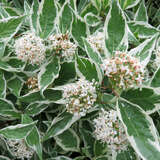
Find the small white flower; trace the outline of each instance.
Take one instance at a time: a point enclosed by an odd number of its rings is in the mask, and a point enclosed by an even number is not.
[[[30,159],[33,155],[34,151],[26,146],[25,142],[23,141],[25,140],[13,140],[7,139],[7,143],[11,151],[16,158],[21,159],[26,159],[24,158]]]
[[[56,53],[57,53],[63,58],[65,59],[63,60],[69,61],[73,60],[73,58],[75,54],[77,47],[77,45],[73,43],[69,40],[69,38],[67,34],[66,35],[60,34],[54,34],[56,35],[51,35],[48,39],[49,45],[50,47],[49,48],[56,51]]]
[[[95,129],[94,134],[97,139],[104,143],[107,143],[109,148],[113,151],[119,152],[126,149],[128,145],[128,142],[123,125],[122,124],[119,120],[117,115],[117,111],[113,110],[109,111],[105,111],[103,108],[99,114],[99,117],[95,119],[94,120]]]
[[[92,47],[93,48],[94,48],[99,51],[99,52],[103,54],[104,52],[104,33],[102,32],[97,32],[97,34],[91,35],[87,38]]]
[[[124,89],[138,86],[139,87],[141,87],[144,77],[144,67],[143,67],[138,59],[134,57],[129,55],[126,53],[117,51],[112,59],[106,59],[103,61],[102,68],[104,70],[105,76],[106,74],[109,78],[113,88],[120,88],[124,90]]]
[[[63,96],[66,101],[66,105],[67,111],[73,114],[78,114],[76,115],[84,116],[87,112],[93,105],[96,101],[97,97],[96,92],[96,86],[95,82],[90,82],[84,79],[80,79],[75,83],[66,85],[64,88],[64,91]]]
[[[18,59],[22,59],[21,60],[26,62],[27,61],[33,65],[36,64],[40,64],[44,61],[45,57],[45,53],[46,49],[44,43],[43,45],[42,39],[36,36],[34,35],[36,34],[31,33],[27,33],[25,34],[21,37],[15,41],[15,46],[14,44],[15,50],[15,54],[17,55]]]

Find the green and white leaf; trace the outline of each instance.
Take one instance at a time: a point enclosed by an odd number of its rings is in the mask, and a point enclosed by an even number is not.
[[[88,31],[86,24],[84,20],[79,16],[78,15],[77,13],[73,12],[73,19],[72,23],[71,32],[73,38],[75,42],[77,42],[82,49],[84,49],[84,45],[82,37],[85,37],[86,39],[87,35],[87,29]]]
[[[56,1],[54,0],[42,0],[39,6],[38,15],[38,25],[39,33],[40,37],[45,39],[46,38],[50,35],[54,28],[56,21],[57,14],[57,10]]]
[[[92,48],[90,44],[87,40],[87,39],[84,38],[83,40],[84,42],[85,50],[89,58],[94,62],[100,65],[101,63],[102,65],[102,59],[98,51],[95,50],[97,49]]]
[[[7,127],[0,130],[0,134],[1,134],[5,137],[11,139],[22,139],[26,137],[32,130],[35,125],[36,122],[32,122],[34,123],[26,124],[20,124],[12,126]]]
[[[101,23],[101,19],[97,16],[90,12],[91,13],[87,13],[84,17],[85,21],[89,26],[94,27],[100,24]]]
[[[10,81],[7,82],[7,86],[12,93],[16,96],[19,97],[20,95],[21,90],[23,86],[23,83],[19,78],[15,77],[15,78],[10,80]]]
[[[128,48],[128,33],[126,20],[123,12],[118,2],[118,1],[115,0],[113,1],[108,14],[106,18],[105,24],[104,29],[105,27],[105,52],[107,57],[110,57],[114,55],[116,50],[122,51],[126,51]],[[118,29],[117,27],[118,25]]]
[[[86,79],[87,80],[92,81],[93,79],[100,83],[101,83],[102,79],[102,72],[99,66],[90,60],[86,58],[83,58],[78,56],[77,55],[75,64],[77,75],[80,77],[85,77]]]
[[[13,104],[9,101],[5,99],[1,98],[0,99],[0,115],[5,117],[18,118],[20,116],[20,112],[19,114],[18,111],[17,112]]]
[[[131,21],[127,23],[129,24],[128,25],[131,31],[136,37],[144,39],[145,38],[150,38],[154,36],[154,35],[159,33],[159,32],[156,28],[145,22],[139,21]]]
[[[24,17],[25,16],[19,16],[17,17],[12,17],[1,19],[0,20],[0,31],[1,29],[0,35],[0,39],[2,40],[3,38],[3,40],[7,38],[9,39],[11,38],[16,34],[20,27],[23,21]]]
[[[123,100],[119,100],[117,104],[117,109],[119,116],[119,117],[123,124],[125,128],[127,135],[129,141],[132,146],[139,156],[144,160],[158,160],[160,156],[160,146],[158,137],[156,129],[152,120],[147,114],[136,105],[130,103]]]
[[[71,158],[64,156],[58,156],[58,157],[47,159],[48,160],[73,160]]]
[[[135,104],[139,105],[139,107],[143,109],[145,111],[150,114],[150,113],[154,112],[155,109],[156,111],[156,104],[160,104],[160,95],[156,93],[154,89],[150,88],[143,88],[139,89],[131,89],[127,91],[125,91],[121,94],[121,98],[122,97],[131,102]]]
[[[48,129],[43,138],[43,140],[46,140],[52,137],[58,136],[58,135],[63,133],[66,130],[71,127],[72,124],[76,122],[76,121],[80,119],[80,117],[75,115],[73,115],[67,112],[64,112],[62,113],[55,118],[52,122],[51,126]]]
[[[41,91],[42,94],[44,90],[59,76],[60,67],[60,63],[58,58],[56,57],[55,56],[52,60],[45,64],[41,67],[41,70],[38,75],[38,84],[39,88]]]
[[[7,85],[6,87],[6,82],[3,71],[0,70],[0,98],[5,98],[6,96],[6,91]]]
[[[71,28],[72,16],[72,12],[69,6],[69,1],[67,0],[62,7],[60,12],[59,15],[59,26],[61,33],[65,34],[67,34],[65,33],[69,31],[70,33]]]
[[[28,146],[31,147],[35,152],[36,150],[37,155],[38,155],[40,160],[42,160],[42,146],[40,140],[41,142],[40,138],[40,134],[36,126],[31,130],[31,131],[25,138],[25,140]],[[34,121],[27,115],[22,115],[22,123],[25,124],[31,123]]]
[[[92,3],[97,9],[99,12],[101,10],[102,4],[101,0],[91,0]]]
[[[143,0],[142,0],[141,4],[140,4],[138,9],[135,15],[134,20],[135,21],[139,21],[148,22],[148,20],[147,9],[145,5],[145,1]]]
[[[80,140],[78,136],[74,130],[70,128],[69,129],[65,131],[61,134],[58,134],[60,135],[54,137],[56,141],[56,142],[63,150],[68,151],[79,152],[80,150]]]
[[[135,56],[140,59],[141,62],[144,67],[147,65],[150,60],[153,50],[154,51],[157,39],[157,35],[156,35],[151,38],[146,40],[138,46],[137,47],[130,50],[129,53],[130,55]]]
[[[160,67],[158,67],[158,68],[153,76],[153,78],[151,80],[150,86],[156,88],[160,87]]]
[[[137,5],[141,0],[119,0],[121,5],[123,9],[128,9],[133,7]]]

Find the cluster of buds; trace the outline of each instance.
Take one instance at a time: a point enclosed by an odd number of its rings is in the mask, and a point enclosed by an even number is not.
[[[69,40],[68,34],[54,34],[56,35],[51,35],[48,39],[49,44],[50,48],[51,49],[56,51],[56,54],[60,55],[64,60],[69,61],[73,60],[73,56],[74,57],[77,46],[78,45],[76,45]]]
[[[64,91],[63,96],[66,101],[66,105],[67,111],[73,114],[81,116],[85,116],[88,110],[93,107],[94,103],[95,103],[97,98],[96,89],[96,82],[90,82],[84,79],[80,79],[75,83],[69,84],[64,87]]]
[[[125,90],[123,89],[131,88],[136,86],[141,87],[144,77],[144,68],[140,62],[139,59],[136,58],[127,54],[127,53],[117,51],[114,57],[110,59],[105,59],[102,65],[105,75],[107,75],[110,80],[111,83],[113,88],[119,88]]]
[[[18,159],[29,159],[33,156],[34,152],[33,150],[26,146],[25,141],[23,140],[9,140],[8,138],[7,143],[13,155]]]
[[[40,64],[44,61],[45,57],[45,53],[46,49],[44,44],[43,43],[42,39],[38,37],[33,33],[27,33],[25,34],[21,37],[15,41],[15,46],[14,44],[15,50],[15,54],[17,55],[18,59],[20,59],[25,62],[27,62],[27,61],[33,65],[36,64]]]
[[[35,77],[29,77],[26,83],[28,87],[29,90],[34,91],[39,91],[38,83],[38,79]]]
[[[103,54],[104,52],[104,33],[102,32],[97,32],[97,34],[91,35],[87,38],[92,47],[93,48],[94,48],[99,51],[99,52]]]
[[[94,119],[94,123],[95,129],[94,134],[97,140],[99,140],[104,143],[108,143],[107,144],[110,150],[117,152],[119,152],[123,150],[127,149],[128,143],[128,142],[123,125],[122,124],[119,120],[118,118],[117,111],[113,110],[107,111],[106,112],[103,108],[100,113],[98,118]]]

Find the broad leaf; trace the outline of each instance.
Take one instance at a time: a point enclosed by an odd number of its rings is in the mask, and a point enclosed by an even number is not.
[[[71,125],[77,121],[80,117],[78,116],[73,115],[67,112],[63,112],[54,119],[51,125],[48,129],[46,133],[43,138],[43,140],[46,140],[52,137],[57,136],[60,134],[61,134],[66,130],[69,128],[70,128]]]
[[[128,9],[133,7],[137,5],[140,1],[141,0],[119,0],[121,5],[123,9]]]
[[[134,20],[137,21],[141,21],[148,22],[147,10],[145,5],[145,1],[143,0],[142,0],[141,4],[140,4],[138,9],[135,15],[135,16]]]
[[[129,140],[132,146],[137,153],[142,159],[147,160],[158,160],[160,156],[160,146],[158,138],[156,129],[151,118],[137,106],[122,100],[123,101],[119,101],[117,105],[117,109],[119,114],[119,117],[123,124],[126,130],[128,136],[128,140]]]
[[[0,31],[1,29],[0,35],[0,39],[9,38],[13,37],[19,29],[21,25],[24,18],[24,16],[21,16],[17,17],[11,17],[3,19],[0,20]]]
[[[72,16],[72,12],[69,6],[68,1],[65,3],[64,3],[63,7],[61,9],[60,13],[61,13],[59,17],[59,22],[60,20],[59,24],[59,28],[60,26],[61,33],[65,34],[66,33],[69,31],[70,31],[71,27]]]
[[[13,104],[9,101],[5,99],[1,98],[0,99],[0,115],[2,116],[9,117],[7,116],[14,118],[18,118],[20,115],[21,114],[17,112],[19,111],[15,111],[17,110],[15,109]]]
[[[4,74],[0,69],[0,98],[5,98],[6,96],[6,81],[4,75]]]
[[[159,103],[160,103],[160,95],[156,94],[154,90],[151,88],[144,88],[140,89],[131,89],[122,93],[121,97],[122,97],[135,104],[139,105],[143,110],[148,112],[152,112],[152,110],[154,110],[156,106],[155,105]]]
[[[56,19],[57,11],[56,1],[54,0],[42,0],[40,4],[38,13],[39,19],[39,33],[40,37],[45,39],[46,38],[47,38],[52,31],[53,31],[55,23],[56,23]]]
[[[128,25],[131,31],[136,37],[141,38],[148,38],[152,37],[159,32],[157,29],[150,25],[144,22],[138,22],[132,21],[128,23]]]
[[[32,129],[32,130],[26,137],[25,139],[27,143],[29,146],[30,147],[34,150],[35,150],[40,159],[41,160],[42,160],[42,146],[40,140],[40,135],[38,130],[36,126]],[[26,115],[22,115],[22,123],[25,124],[32,123],[33,121],[30,117]]]
[[[146,40],[138,46],[137,47],[130,50],[129,53],[130,55],[135,56],[139,58],[144,67],[147,65],[150,60],[151,55],[155,48],[156,41],[157,39],[157,35],[155,35],[155,36],[151,38]]]
[[[28,124],[20,124],[12,126],[7,127],[0,130],[0,135],[1,133],[4,137],[12,139],[22,139],[26,137],[32,130],[35,125],[35,122]]]
[[[102,80],[102,73],[99,67],[93,62],[86,58],[78,57],[77,55],[76,62],[76,69],[78,76],[83,77],[87,78],[85,79],[90,81],[94,80],[93,79],[99,82],[103,81]]]
[[[46,159],[49,160],[73,160],[71,158],[64,156],[58,156],[58,157]]]
[[[127,50],[128,46],[128,33],[127,26],[124,14],[117,0],[114,0],[112,3],[110,10],[106,18],[105,25],[105,46],[106,52],[110,55],[105,55],[107,56],[111,56],[115,54],[115,51],[119,50],[122,51]],[[118,30],[117,28],[118,25]]]
[[[150,86],[153,87],[160,87],[160,69],[159,67],[153,76],[153,78],[152,78]]]
[[[38,75],[38,84],[41,91],[43,93],[44,90],[58,77],[60,69],[60,64],[59,59],[55,57],[56,58],[54,58],[48,63],[43,66],[42,66],[41,70]]]
[[[17,77],[13,79],[12,78],[9,82],[8,80],[8,84],[7,82],[8,87],[13,94],[18,97],[20,96],[20,93],[23,86],[23,82],[18,78]]]
[[[87,52],[88,57],[96,63],[98,64],[102,64],[102,59],[100,55],[97,51],[93,49],[86,39],[83,39],[86,52]]]
[[[79,152],[80,148],[79,150],[80,141],[79,137],[77,135],[74,130],[70,129],[67,130],[63,132],[64,133],[58,135],[58,136],[55,137],[56,142],[63,150],[68,151],[74,151]]]
[[[84,48],[84,46],[82,37],[87,37],[87,27],[85,22],[77,15],[74,15],[77,13],[74,13],[72,25],[72,29],[71,30],[72,36],[74,39],[79,45],[83,50]]]

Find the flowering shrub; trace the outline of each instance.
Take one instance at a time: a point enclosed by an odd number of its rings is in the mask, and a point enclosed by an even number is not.
[[[15,0],[14,1],[2,0],[0,4],[0,118],[0,159],[11,160],[24,159],[35,160],[137,160],[160,160],[160,129],[159,125],[160,119],[159,113],[160,107],[160,43],[159,10],[157,1],[131,0],[61,0],[27,0],[23,1]]]

